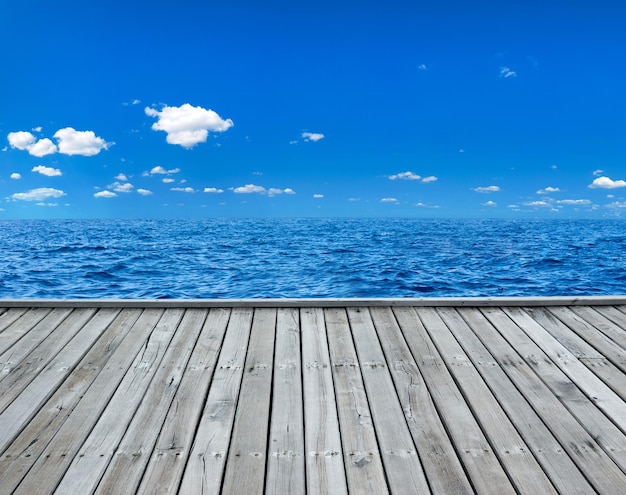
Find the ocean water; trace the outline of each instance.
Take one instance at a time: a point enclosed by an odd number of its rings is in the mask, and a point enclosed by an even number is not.
[[[618,220],[548,221],[381,219],[271,219],[131,220],[26,220],[0,221],[0,298],[181,298],[392,297],[531,296],[626,295],[626,222]]]

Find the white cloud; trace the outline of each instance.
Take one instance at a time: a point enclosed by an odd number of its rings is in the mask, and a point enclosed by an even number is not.
[[[595,176],[599,176],[604,173],[604,170],[598,169],[597,169],[593,171],[593,175]]]
[[[189,193],[193,193],[196,191],[191,187],[183,187],[185,188],[179,187],[174,187],[170,189],[173,191]]]
[[[501,67],[500,70],[500,77],[504,78],[515,77],[517,76],[517,73],[513,71],[508,67]]]
[[[9,143],[12,148],[16,148],[20,150],[27,150],[35,143],[36,139],[34,135],[29,132],[25,131],[18,131],[16,132],[10,132],[7,137]]]
[[[476,192],[483,193],[499,192],[500,191],[500,187],[495,185],[490,185],[492,186],[478,187],[471,189]]]
[[[361,201],[361,198],[353,197],[347,199],[349,200],[347,201],[352,202],[357,202]]]
[[[59,141],[58,148],[60,153],[68,155],[73,155],[92,156],[97,155],[100,151],[105,150],[113,143],[107,143],[104,139],[97,137],[93,131],[78,131],[70,127],[58,130],[53,136]]]
[[[626,201],[621,202],[617,201],[614,202],[607,205],[608,208],[626,208]]]
[[[574,200],[570,199],[566,199],[564,200],[560,200],[555,202],[559,204],[570,205],[591,205],[591,200],[581,199]]]
[[[16,200],[33,201],[42,201],[49,197],[56,198],[63,197],[66,193],[64,191],[52,188],[37,188],[31,190],[27,192],[13,194],[11,197]]]
[[[558,168],[558,166],[556,165],[551,165],[551,169],[555,169],[554,170]]]
[[[307,142],[311,141],[316,142],[324,138],[324,134],[319,133],[303,132],[302,135],[301,135],[305,142]]]
[[[419,202],[414,205],[417,207],[424,208],[428,208],[437,209],[441,207],[437,205],[428,205],[422,202]]]
[[[487,201],[487,202],[482,204],[482,206],[491,207],[496,207],[497,205],[498,204],[492,201]]]
[[[536,192],[536,194],[547,194],[551,193],[560,192],[560,190],[558,187],[554,187],[548,186],[548,187],[541,189]]]
[[[138,190],[137,188],[137,193],[144,196],[152,195],[153,194],[152,191],[145,189],[139,188]]]
[[[167,170],[161,166],[155,166],[150,170],[149,174],[153,175],[156,174],[160,174],[164,175],[173,174],[180,172],[180,169],[178,168]]]
[[[388,198],[383,198],[379,201],[382,203],[398,203],[398,201],[396,198],[390,197],[386,197]]]
[[[162,130],[167,133],[166,141],[171,144],[176,144],[186,148],[191,148],[202,142],[206,142],[209,132],[224,132],[234,125],[231,119],[224,120],[215,111],[205,109],[199,106],[195,107],[187,103],[177,107],[164,106],[161,111],[148,107],[144,108],[146,115],[158,118],[151,128],[156,131]]]
[[[172,178],[164,178],[163,177],[162,182],[167,184],[168,183],[172,183],[176,181]]]
[[[325,197],[324,196],[323,194],[313,194],[313,198],[317,199],[321,199]]]
[[[247,184],[247,185],[234,188],[232,192],[239,194],[243,194],[258,193],[262,194],[266,192],[266,190],[264,187],[255,185],[253,184]]]
[[[17,173],[12,173],[10,176],[11,179],[17,180],[21,179],[21,174]]]
[[[62,172],[58,169],[41,165],[32,168],[31,172],[36,172],[50,177],[55,176],[61,176]]]
[[[427,70],[428,68],[426,64],[420,64],[418,67],[418,69],[423,70]]]
[[[119,181],[128,181],[128,180],[127,176],[123,173],[121,173],[114,177],[114,178],[118,180]]]
[[[108,186],[108,188],[113,190],[116,192],[126,193],[130,193],[134,188],[134,187],[131,183],[127,182],[123,183],[119,182],[116,182]]]
[[[204,190],[205,193],[210,193],[219,194],[224,192],[224,190],[222,189],[217,188],[213,187],[205,187]]]
[[[424,178],[420,181],[423,183],[429,183],[437,181],[439,179],[435,176],[429,176]]]
[[[412,172],[408,171],[392,175],[388,177],[391,180],[420,180],[422,177]]]
[[[290,188],[281,189],[277,188],[271,188],[267,191],[268,195],[268,196],[272,197],[276,195],[285,194],[291,195],[295,194],[295,191],[294,191]]]
[[[42,157],[48,155],[53,154],[57,152],[57,147],[51,140],[47,138],[43,138],[28,148],[28,152],[32,155],[38,157]]]
[[[523,204],[526,206],[537,207],[551,207],[552,205],[552,203],[544,201],[533,201],[529,202]]]
[[[606,176],[602,176],[595,179],[588,187],[591,188],[600,188],[613,189],[617,188],[626,187],[626,181],[622,180],[613,180]]]
[[[101,191],[94,194],[93,196],[96,198],[111,198],[118,197],[116,196],[118,195],[111,191],[105,190],[106,191]]]

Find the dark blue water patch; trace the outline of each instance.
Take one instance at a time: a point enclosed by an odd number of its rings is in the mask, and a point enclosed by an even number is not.
[[[593,295],[626,294],[626,272],[624,265],[626,238],[624,221],[521,221],[378,219],[209,219],[201,220],[0,221],[0,297],[106,298],[391,297],[509,296]]]

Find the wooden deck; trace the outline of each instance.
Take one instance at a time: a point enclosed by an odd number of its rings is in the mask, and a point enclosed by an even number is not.
[[[483,494],[617,494],[626,492],[626,302],[534,301],[507,304],[464,302],[433,305],[319,302],[315,304],[207,304],[163,303],[138,304],[42,303],[0,303],[0,494],[254,494],[476,493]]]

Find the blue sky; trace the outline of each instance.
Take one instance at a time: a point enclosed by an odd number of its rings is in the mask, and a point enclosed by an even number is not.
[[[0,39],[3,53],[0,80],[0,218],[125,218],[241,216],[361,216],[548,218],[615,218],[626,212],[626,29],[626,7],[614,1],[437,2],[281,2],[145,1],[35,2],[0,2]]]

